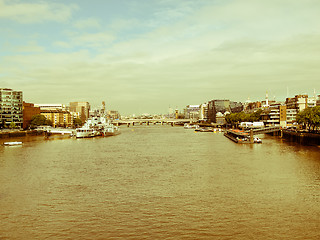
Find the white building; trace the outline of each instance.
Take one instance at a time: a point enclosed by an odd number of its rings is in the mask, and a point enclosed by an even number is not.
[[[34,104],[35,107],[40,107],[40,110],[57,110],[66,111],[66,105],[62,104]]]

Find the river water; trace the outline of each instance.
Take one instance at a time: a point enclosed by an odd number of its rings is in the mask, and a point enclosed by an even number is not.
[[[21,146],[9,147],[0,146],[0,239],[249,239],[320,239],[320,148],[315,146],[302,146],[269,136],[262,136],[263,144],[247,145],[236,144],[224,137],[222,133],[201,133],[179,127],[163,126],[146,126],[122,127],[120,135],[106,138],[78,139],[53,137],[46,140],[42,137],[31,137],[19,138],[25,143]]]

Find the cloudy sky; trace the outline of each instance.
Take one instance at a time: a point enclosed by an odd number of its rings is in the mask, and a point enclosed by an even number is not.
[[[287,95],[291,96],[302,93],[313,95],[314,89],[320,95],[320,0],[314,0],[126,0],[0,0],[0,86],[24,91],[24,101],[36,103],[62,103],[67,104],[72,101],[88,101],[94,106],[99,106],[102,101],[106,101],[107,108],[119,110],[121,114],[158,113],[167,113],[169,107],[181,109],[188,104],[199,104],[214,99],[230,99],[236,101],[245,101],[249,96],[251,100],[262,100],[267,90],[271,99],[284,100]]]

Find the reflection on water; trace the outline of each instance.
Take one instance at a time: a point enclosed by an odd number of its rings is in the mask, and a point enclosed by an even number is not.
[[[262,145],[243,145],[235,144],[220,133],[198,133],[178,127],[160,126],[136,126],[132,128],[122,128],[122,134],[115,137],[86,139],[51,138],[45,141],[42,137],[23,138],[23,147],[0,147],[0,239],[319,239],[320,217],[319,191],[320,187],[320,152],[318,147],[296,145],[272,137],[264,136]]]

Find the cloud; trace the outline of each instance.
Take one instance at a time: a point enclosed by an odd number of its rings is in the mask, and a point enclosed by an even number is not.
[[[15,46],[14,49],[11,49],[15,52],[26,53],[35,53],[44,52],[44,47],[40,46],[35,42],[30,42],[25,45],[23,46]]]
[[[94,18],[76,22],[77,27],[76,31],[67,33],[65,39],[61,38],[54,42],[55,47],[68,48],[66,53],[35,52],[31,55],[14,53],[10,56],[0,58],[0,65],[6,75],[0,76],[1,81],[10,83],[25,91],[25,95],[35,102],[62,102],[67,103],[73,100],[82,99],[94,104],[103,100],[117,106],[122,113],[132,113],[144,102],[143,112],[160,112],[161,106],[176,105],[182,107],[188,104],[198,104],[212,99],[225,98],[238,101],[248,98],[260,100],[267,90],[281,100],[281,94],[286,92],[287,85],[292,93],[299,93],[307,88],[320,90],[319,80],[320,22],[318,14],[320,7],[318,1],[246,1],[242,0],[232,1],[204,1],[208,6],[185,5],[174,9],[176,1],[166,0],[161,2],[164,7],[153,11],[148,19],[129,17],[117,18],[105,23],[106,29],[99,28]],[[54,93],[50,97],[47,92],[38,90],[50,88]],[[147,26],[152,22],[156,24]]]
[[[109,32],[99,32],[95,33],[71,33],[69,37],[70,39],[70,43],[74,46],[78,46],[96,48],[96,49],[110,45],[111,42],[115,40],[115,36]]]
[[[93,18],[86,18],[88,19],[84,19],[76,21],[73,25],[78,29],[93,29],[91,28],[99,29],[101,27],[100,23],[97,19]]]
[[[0,18],[5,19],[16,21],[20,23],[37,23],[47,21],[51,21],[64,22],[70,19],[72,14],[77,8],[75,4],[69,5],[53,3],[45,2],[33,3],[17,2],[13,2],[5,0],[0,0]]]

